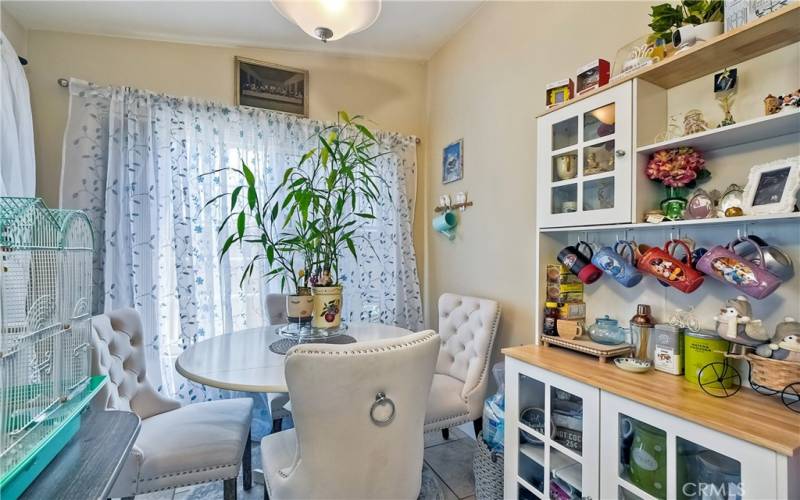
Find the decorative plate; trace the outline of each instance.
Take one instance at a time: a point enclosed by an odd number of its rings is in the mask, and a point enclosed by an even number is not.
[[[652,365],[649,360],[641,360],[633,358],[615,358],[614,362],[617,367],[625,371],[636,373],[643,373],[649,371]]]
[[[705,190],[698,188],[689,199],[685,213],[686,219],[704,219],[713,216],[714,210],[713,202],[709,195]]]

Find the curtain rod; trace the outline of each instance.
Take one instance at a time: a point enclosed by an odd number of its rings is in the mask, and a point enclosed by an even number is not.
[[[57,81],[58,85],[65,88],[69,86],[69,82],[68,79],[64,78],[58,78]],[[416,136],[415,141],[416,145],[421,143],[421,139],[417,137]]]

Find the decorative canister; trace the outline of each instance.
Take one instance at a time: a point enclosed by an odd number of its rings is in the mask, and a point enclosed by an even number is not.
[[[630,467],[631,479],[634,484],[646,492],[658,498],[666,498],[666,478],[666,435],[663,431],[637,420],[632,420],[634,436],[630,457]]]
[[[656,324],[654,328],[653,338],[654,350],[654,355],[653,364],[655,369],[675,375],[679,375],[683,373],[683,362],[684,340],[683,334],[680,328],[667,324]]]
[[[713,362],[724,363],[724,353],[727,352],[728,342],[717,335],[713,332],[706,330],[702,330],[698,332],[686,332],[684,341],[685,355],[684,353],[685,378],[692,383],[697,383],[700,370],[705,366]],[[732,381],[726,381],[726,387],[730,387]],[[707,370],[712,377],[714,374]]]
[[[314,307],[312,326],[316,328],[335,328],[340,326],[341,322],[342,292],[342,286],[319,286],[312,288]]]

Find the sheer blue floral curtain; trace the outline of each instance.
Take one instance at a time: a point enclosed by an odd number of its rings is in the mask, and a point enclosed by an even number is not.
[[[247,247],[220,261],[217,254],[224,237],[216,232],[226,213],[222,203],[203,211],[206,202],[229,188],[231,180],[226,172],[205,176],[201,174],[245,161],[252,166],[266,187],[275,186],[284,169],[293,165],[309,147],[308,138],[325,123],[284,114],[161,95],[126,87],[101,87],[72,79],[70,83],[70,111],[64,139],[61,206],[85,210],[90,215],[96,235],[94,311],[100,312],[131,305],[141,312],[148,337],[148,364],[162,369],[149,371],[157,388],[191,402],[220,397],[214,390],[186,382],[174,372],[174,358],[188,345],[204,338],[264,324],[265,293],[277,290],[277,283],[269,289],[257,280],[250,280],[240,289],[238,276],[248,260]],[[349,259],[344,265],[342,278],[346,283],[345,315],[353,321],[378,321],[417,330],[422,328],[421,298],[411,231],[416,183],[416,146],[413,138],[389,133],[378,133],[381,148],[390,152],[378,161],[388,189],[373,224],[365,228],[376,252],[366,246],[359,249],[359,266]]]

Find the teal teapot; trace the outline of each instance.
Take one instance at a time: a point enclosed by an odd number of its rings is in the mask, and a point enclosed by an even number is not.
[[[624,343],[626,339],[625,330],[620,327],[617,320],[605,315],[604,317],[596,319],[596,322],[588,327],[589,334],[592,340],[598,343],[606,345],[618,345]]]

